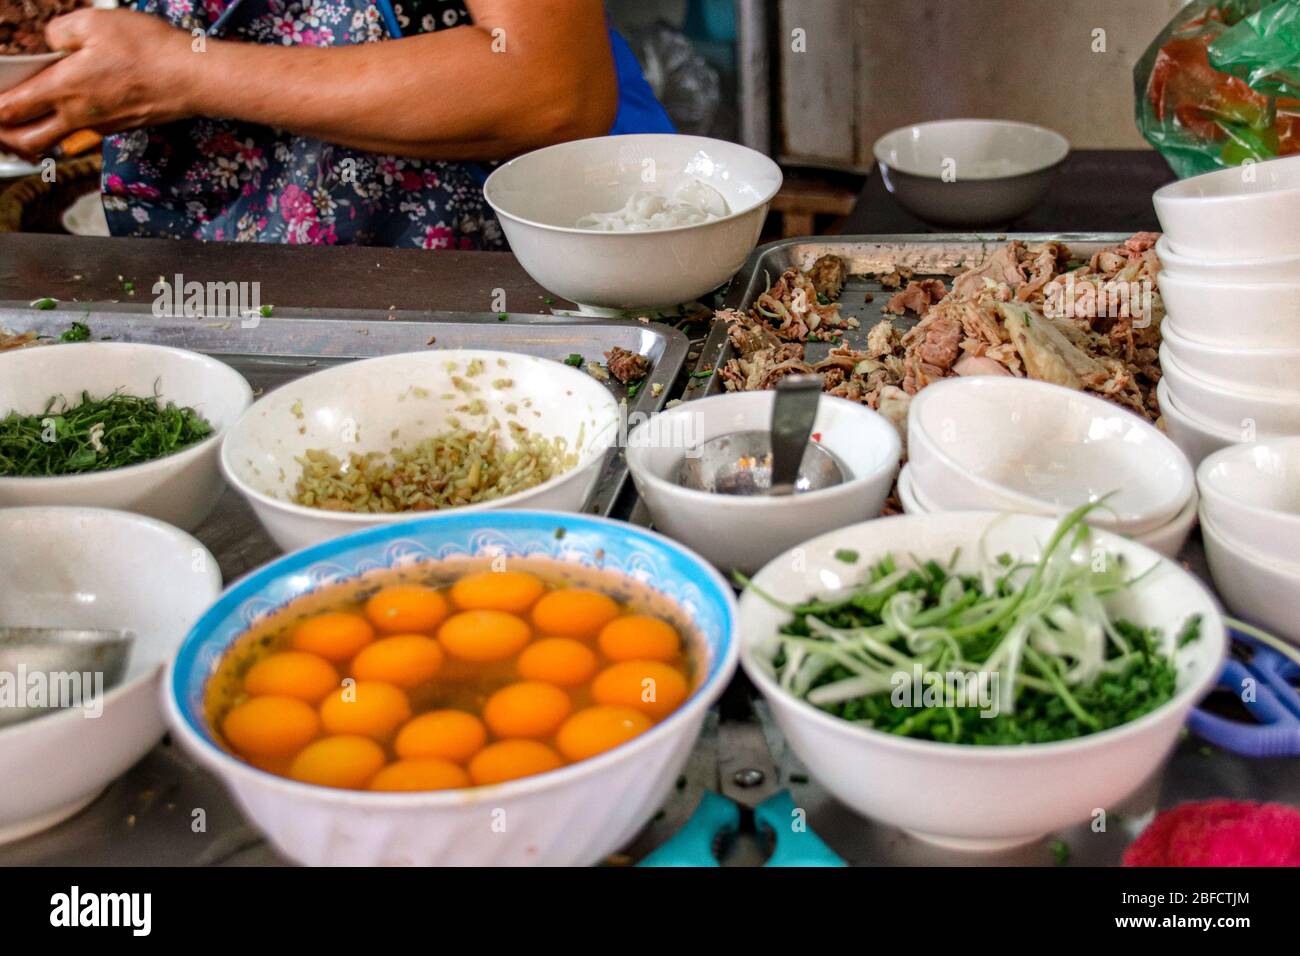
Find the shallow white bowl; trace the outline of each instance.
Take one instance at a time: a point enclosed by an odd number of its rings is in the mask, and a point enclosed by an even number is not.
[[[1227,608],[1235,615],[1294,643],[1300,644],[1300,565],[1283,562],[1229,536],[1203,511],[1201,515],[1201,530],[1210,571],[1215,587]]]
[[[1096,530],[1091,542],[1127,558],[1136,572],[1153,569],[1129,590],[1111,599],[1113,611],[1140,624],[1176,633],[1191,614],[1203,615],[1200,639],[1177,651],[1178,686],[1174,698],[1155,711],[1127,725],[1071,741],[1025,746],[967,746],[904,738],[846,722],[788,694],[777,685],[770,670],[776,633],[789,616],[750,590],[740,600],[741,665],[770,703],[787,742],[822,786],[855,811],[936,842],[965,849],[991,850],[1022,843],[1091,818],[1096,808],[1114,807],[1153,773],[1176,743],[1187,713],[1215,682],[1225,653],[1226,631],[1215,600],[1201,583],[1179,565],[1130,540]],[[888,553],[946,560],[957,552],[959,569],[975,569],[981,554],[1009,553],[1035,559],[1057,525],[1051,517],[972,513],[883,518],[820,536],[787,553],[770,562],[754,579],[755,585],[777,599],[795,603],[852,585]],[[858,551],[859,560],[850,567],[834,555],[842,549]]]
[[[1300,437],[1235,445],[1215,452],[1200,464],[1197,474],[1205,514],[1224,534],[1265,557],[1300,565]]]
[[[1203,281],[1233,283],[1291,283],[1300,281],[1300,252],[1263,258],[1205,259],[1180,255],[1171,248],[1168,238],[1162,235],[1155,247],[1162,266],[1162,272],[1166,271],[1176,276],[1199,279]]]
[[[554,361],[513,353],[482,350],[432,350],[367,359],[327,369],[291,382],[258,400],[233,427],[222,448],[221,465],[229,481],[248,501],[263,526],[282,549],[289,551],[368,527],[397,523],[421,516],[422,512],[366,513],[328,511],[291,502],[302,468],[296,459],[310,449],[326,449],[346,463],[349,453],[386,452],[453,429],[452,418],[466,428],[487,428],[496,420],[508,439],[507,422],[516,422],[535,434],[564,441],[580,455],[575,467],[537,486],[494,500],[455,508],[466,513],[520,507],[580,511],[599,475],[601,465],[618,432],[619,408],[610,391],[589,375]],[[470,362],[482,361],[484,371],[468,381],[479,389],[470,395],[455,388],[453,377],[464,377]],[[484,414],[473,415],[461,410],[471,398],[483,400]],[[509,380],[509,386],[496,387],[496,380]]]
[[[1229,348],[1300,348],[1300,280],[1267,282],[1221,282],[1202,277],[1183,276],[1161,271],[1156,278],[1167,313],[1161,328],[1173,328],[1176,334],[1190,341]]]
[[[702,137],[668,134],[640,134],[573,141],[537,150],[502,164],[487,180],[483,189],[521,266],[543,287],[592,311],[664,308],[689,301],[720,286],[738,270],[757,243],[770,201],[783,183],[781,171],[771,159],[741,145]],[[669,193],[693,179],[715,188],[726,200],[731,214],[704,224],[632,233],[614,233],[576,227],[576,222],[589,213],[619,210],[633,193],[652,188]]]
[[[1225,429],[1199,420],[1178,406],[1170,394],[1168,385],[1162,380],[1157,387],[1157,397],[1165,429],[1170,438],[1180,449],[1194,467],[1198,466],[1206,456],[1224,447],[1242,441],[1244,436],[1240,430]]]
[[[1049,383],[1013,377],[979,376],[953,378],[927,386],[912,399],[908,421],[908,450],[913,484],[920,498],[944,510],[998,510],[1061,515],[1079,505],[1109,495],[1105,509],[1097,512],[1093,523],[1132,535],[1164,526],[1183,510],[1194,489],[1193,469],[1176,445],[1143,419],[1103,399]]]
[[[1157,528],[1138,534],[1124,535],[1168,558],[1177,558],[1196,524],[1200,497],[1194,492],[1184,509],[1168,523]],[[898,493],[905,514],[931,514],[944,510],[928,506],[918,493],[910,475],[910,466],[903,466],[898,479]]]
[[[488,514],[443,513],[392,526],[370,529],[281,558],[232,585],[193,628],[166,674],[163,689],[167,718],[179,742],[228,787],[247,816],[289,858],[312,865],[590,865],[627,844],[663,804],[687,762],[706,714],[733,676],[737,658],[734,591],[703,559],[661,536],[627,523],[589,516],[528,511],[501,511]],[[258,770],[227,752],[208,729],[204,703],[205,687],[224,653],[258,615],[280,609],[302,596],[333,583],[416,562],[445,562],[455,569],[497,558],[554,561],[569,581],[624,591],[630,578],[674,609],[670,612],[691,635],[696,671],[693,691],[681,707],[634,740],[589,759],[546,773],[493,786],[437,792],[380,793],[313,786]]]
[[[104,695],[102,713],[96,718],[78,706],[0,729],[0,844],[37,832],[68,817],[92,801],[104,787],[138,761],[161,738],[164,728],[158,698],[159,676],[186,633],[222,589],[216,559],[192,536],[155,520],[120,511],[75,507],[0,508],[0,622],[12,626],[130,629],[135,635],[124,680]]]
[[[776,555],[810,536],[878,515],[897,474],[902,443],[889,420],[861,404],[822,395],[813,431],[850,472],[850,477],[839,486],[778,498],[715,494],[682,487],[675,479],[686,450],[715,437],[739,431],[769,429],[775,391],[769,391],[724,394],[688,402],[645,421],[628,435],[627,463],[640,496],[646,501],[656,528],[692,548],[724,571],[752,572]]]
[[[886,187],[904,208],[928,222],[956,227],[1004,225],[1031,209],[1045,196],[1057,169],[1069,152],[1069,142],[1058,133],[1032,124],[990,119],[954,119],[921,123],[893,130],[878,139],[872,148]]]
[[[1198,378],[1178,363],[1167,347],[1161,346],[1160,355],[1163,382],[1167,382],[1168,393],[1179,408],[1198,419],[1227,431],[1235,429],[1245,432],[1253,428],[1258,433],[1277,435],[1300,434],[1300,391],[1285,392],[1276,390],[1227,388]]]
[[[0,93],[9,90],[67,54],[63,52],[51,52],[53,53],[15,55],[0,55]]]
[[[1201,343],[1188,339],[1181,333],[1177,322],[1166,318],[1161,328],[1163,345],[1179,366],[1195,377],[1212,385],[1247,391],[1289,392],[1300,396],[1300,346],[1289,348],[1226,347]]]
[[[79,505],[126,510],[150,516],[188,530],[198,526],[215,505],[224,487],[217,460],[223,435],[252,402],[252,391],[241,375],[222,362],[196,352],[162,346],[120,342],[88,342],[37,347],[0,353],[0,418],[14,410],[28,415],[42,412],[52,396],[63,396],[76,405],[84,389],[94,398],[104,398],[116,390],[135,396],[159,395],[161,401],[192,407],[213,425],[213,433],[203,441],[165,458],[107,471],[54,477],[0,477],[0,507],[35,505]]]
[[[1300,220],[1300,157],[1292,156],[1225,169],[1170,183],[1154,192],[1153,202],[1158,219],[1173,251],[1183,256],[1207,259],[1248,259],[1300,253],[1300,231],[1295,227]]]

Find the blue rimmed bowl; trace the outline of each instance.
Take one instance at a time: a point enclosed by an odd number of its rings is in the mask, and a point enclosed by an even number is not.
[[[596,863],[628,842],[662,805],[685,764],[708,708],[727,685],[737,665],[736,604],[732,589],[706,561],[663,536],[626,523],[589,516],[545,512],[505,511],[492,513],[442,514],[362,531],[285,556],[237,582],[222,595],[188,634],[166,675],[163,691],[166,720],[182,745],[226,784],[248,817],[284,855],[314,865],[568,865]],[[206,686],[228,648],[264,617],[317,590],[374,573],[429,562],[453,567],[497,557],[553,561],[565,576],[584,583],[629,588],[665,605],[692,636],[695,690],[679,709],[638,738],[603,754],[548,773],[489,787],[425,793],[377,793],[316,787],[258,770],[223,749],[208,726],[204,704]]]

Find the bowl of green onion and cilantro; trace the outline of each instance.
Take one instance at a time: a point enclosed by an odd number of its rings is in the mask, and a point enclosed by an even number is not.
[[[222,362],[188,350],[134,343],[84,341],[0,353],[0,506],[72,505],[113,508],[150,516],[188,530],[202,523],[224,488],[218,461],[220,438],[252,401],[252,391],[242,376]]]
[[[1178,564],[1127,538],[1089,527],[1086,505],[1061,519],[989,511],[880,518],[821,536],[771,561],[747,585],[740,602],[741,664],[768,701],[787,741],[822,786],[860,814],[904,829],[923,839],[960,849],[991,850],[1022,844],[1076,823],[1101,819],[1163,765],[1191,708],[1212,688],[1222,664],[1228,640],[1218,605],[1205,586]]]

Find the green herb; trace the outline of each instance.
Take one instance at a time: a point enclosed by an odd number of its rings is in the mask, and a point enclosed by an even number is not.
[[[581,367],[584,361],[582,356],[578,353],[572,353],[564,360],[564,364],[574,367]]]
[[[35,300],[30,303],[30,307],[39,310],[51,310],[55,308],[58,303],[54,298],[44,297]]]
[[[859,558],[859,552],[852,549],[839,549],[834,552],[835,559],[844,563],[851,564],[856,563]]]
[[[711,366],[708,368],[699,370],[691,373],[691,378],[706,378],[712,375],[714,370]]]
[[[134,294],[134,283],[129,280],[124,280],[122,283],[122,288],[125,293],[130,294]]]
[[[543,300],[545,304],[549,306],[554,304],[557,300],[551,296],[546,296]]]
[[[831,301],[827,295],[821,292],[817,292],[816,297],[818,304],[825,305],[829,305]]]
[[[498,316],[498,321],[507,321],[509,318],[509,312],[499,312],[497,318]]]
[[[1037,743],[1074,738],[1133,721],[1171,699],[1178,679],[1171,657],[1178,640],[1195,640],[1199,630],[1193,618],[1173,641],[1159,632],[1110,615],[1104,601],[1131,586],[1137,578],[1117,555],[1095,567],[1075,551],[1090,533],[1083,519],[1095,505],[1085,505],[1063,518],[1036,563],[999,556],[976,574],[955,574],[956,554],[946,562],[889,556],[872,566],[862,584],[820,600],[790,606],[754,590],[792,616],[782,628],[773,666],[782,688],[833,715],[889,733],[952,743],[995,745]]]
[[[627,385],[627,398],[631,399],[635,397],[639,391],[642,385],[644,380],[638,380]]]
[[[1057,866],[1064,865],[1069,861],[1070,855],[1070,847],[1064,842],[1058,839],[1052,841],[1049,845],[1049,849]]]
[[[263,318],[268,318],[272,316],[274,305],[267,305],[263,305],[258,309],[259,315]]]
[[[89,328],[86,324],[79,322],[73,322],[70,327],[59,336],[59,341],[66,343],[86,341],[90,339],[91,333]]]
[[[170,402],[164,405],[155,397],[142,398],[116,393],[102,399],[93,399],[84,391],[79,404],[72,406],[61,397],[50,398],[42,415],[24,415],[14,412],[0,420],[0,475],[25,477],[64,475],[107,470],[163,458],[210,436],[213,427],[191,408],[179,408]]]

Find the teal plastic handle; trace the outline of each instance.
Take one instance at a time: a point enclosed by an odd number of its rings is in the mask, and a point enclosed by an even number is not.
[[[677,833],[641,860],[637,865],[645,867],[720,867],[714,851],[719,835],[733,833],[739,829],[740,815],[739,807],[729,799],[706,789],[696,809]]]
[[[844,867],[848,864],[826,845],[805,823],[800,828],[793,825],[797,809],[788,791],[782,790],[758,805],[753,812],[758,829],[772,832],[775,838],[773,852],[764,865],[770,867]]]

